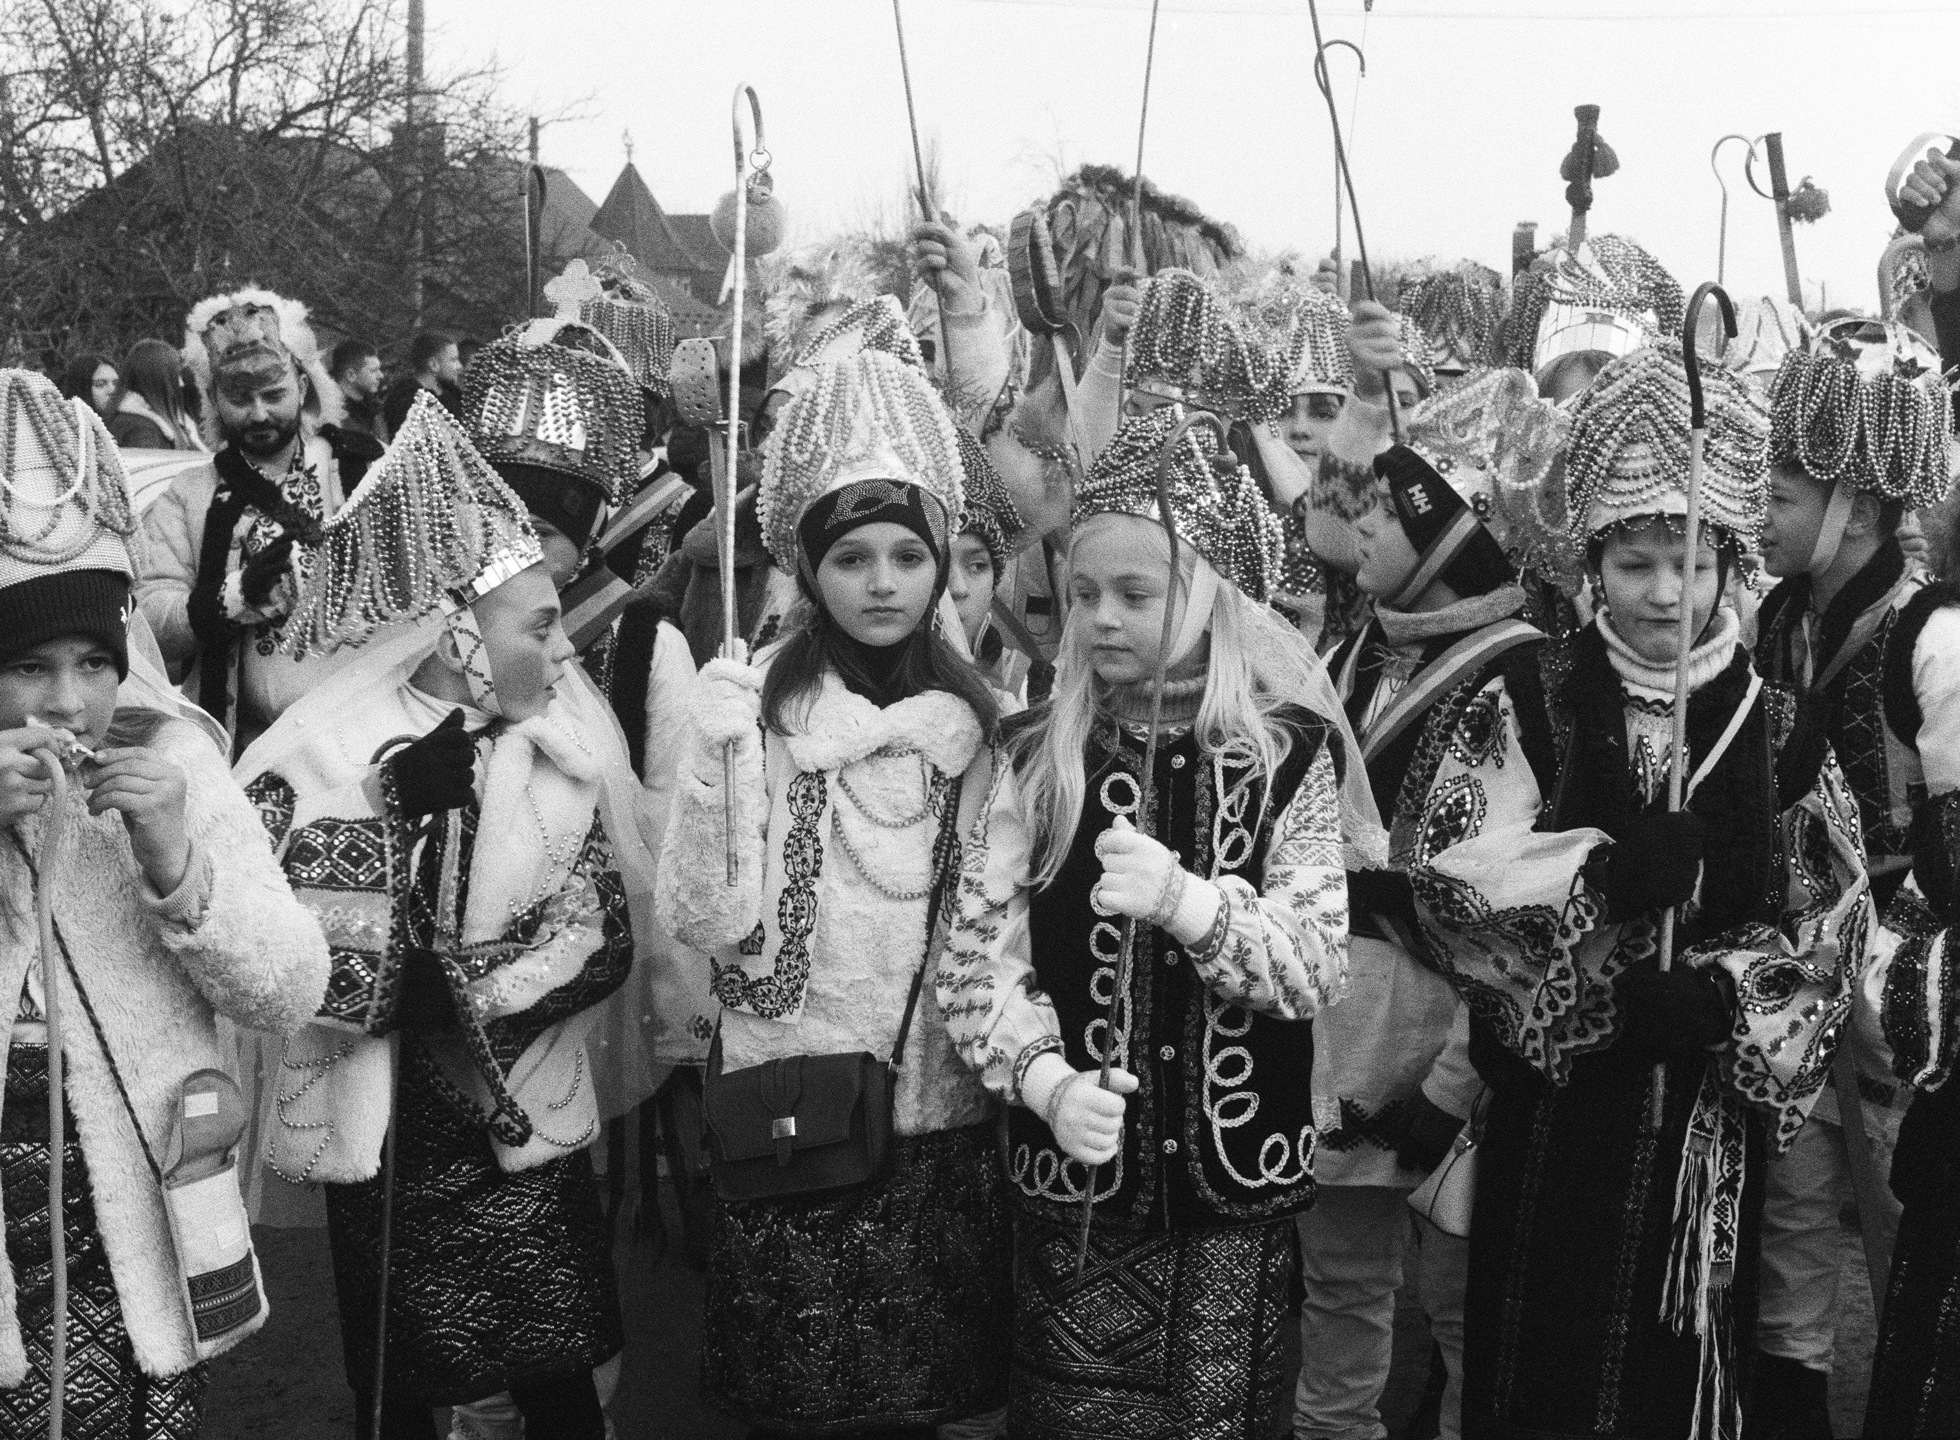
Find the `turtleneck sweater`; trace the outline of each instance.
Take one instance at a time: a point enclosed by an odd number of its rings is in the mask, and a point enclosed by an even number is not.
[[[1666,786],[1672,747],[1672,709],[1677,671],[1673,663],[1656,664],[1640,657],[1614,628],[1609,609],[1600,608],[1595,621],[1613,669],[1620,678],[1625,702],[1628,754],[1636,784],[1644,800],[1651,802]],[[1690,652],[1687,677],[1690,696],[1724,672],[1734,660],[1739,639],[1739,620],[1734,610],[1725,606],[1717,612],[1703,638]]]

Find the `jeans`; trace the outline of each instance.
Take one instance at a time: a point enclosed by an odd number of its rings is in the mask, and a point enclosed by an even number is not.
[[[1301,1318],[1302,1366],[1296,1390],[1294,1433],[1303,1440],[1386,1440],[1378,1406],[1390,1369],[1396,1292],[1403,1281],[1405,1258],[1413,1258],[1419,1300],[1449,1371],[1441,1415],[1441,1440],[1456,1440],[1460,1433],[1463,1312],[1469,1241],[1447,1236],[1411,1211],[1401,1187],[1331,1186],[1320,1189],[1314,1208],[1298,1218],[1305,1297]]]

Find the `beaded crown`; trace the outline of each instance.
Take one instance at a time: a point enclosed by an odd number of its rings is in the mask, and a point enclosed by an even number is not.
[[[83,400],[66,401],[46,375],[15,369],[0,370],[0,589],[55,571],[107,569],[128,576],[133,573],[127,542],[136,525],[119,451],[97,414]]]
[[[1770,387],[1769,464],[1798,466],[1817,480],[1834,482],[1918,509],[1944,500],[1953,485],[1949,444],[1953,433],[1952,396],[1937,353],[1916,332],[1901,324],[1847,317],[1823,326],[1808,346],[1786,356]]]
[[[1786,300],[1766,295],[1744,299],[1736,304],[1737,335],[1726,343],[1723,353],[1723,365],[1761,387],[1767,387],[1787,355],[1804,344],[1811,328],[1803,313]],[[1704,311],[1704,325],[1713,311]]]
[[[1599,234],[1583,241],[1576,255],[1560,244],[1514,280],[1512,306],[1505,325],[1505,361],[1542,377],[1549,366],[1571,353],[1601,352],[1616,357],[1627,354],[1656,334],[1678,334],[1685,307],[1681,288],[1665,268],[1638,244],[1617,235]]]
[[[1571,431],[1570,419],[1559,407],[1539,396],[1536,382],[1520,369],[1504,367],[1483,370],[1425,404],[1411,419],[1405,442],[1467,503],[1513,563],[1562,582],[1577,582],[1566,530],[1565,496],[1558,465]]]
[[[1236,466],[1230,479],[1221,479],[1211,464],[1220,451],[1217,438],[1208,427],[1193,426],[1170,457],[1165,487],[1179,541],[1191,546],[1250,599],[1263,604],[1270,596],[1281,545],[1280,521],[1267,504],[1255,479],[1243,464]],[[1185,416],[1180,407],[1166,406],[1141,416],[1125,418],[1108,448],[1095,460],[1076,490],[1071,519],[1073,528],[1100,514],[1128,514],[1156,521],[1159,517],[1157,475],[1164,446]]]
[[[1235,420],[1261,421],[1276,417],[1288,402],[1286,356],[1283,348],[1239,322],[1211,284],[1190,270],[1172,269],[1151,276],[1141,287],[1138,314],[1130,334],[1127,385]]]
[[[1682,353],[1677,342],[1649,345],[1607,365],[1578,399],[1571,412],[1572,427],[1566,453],[1565,483],[1569,538],[1581,551],[1591,538],[1639,516],[1685,516],[1690,464],[1690,398]],[[1701,496],[1702,519],[1746,541],[1758,532],[1767,506],[1766,456],[1768,414],[1749,387],[1733,372],[1705,362],[1701,369],[1706,418]]]
[[[959,426],[957,432],[964,484],[964,508],[957,529],[977,531],[985,541],[997,573],[1003,571],[1025,526],[1014,501],[988,457],[984,448],[964,426]]]
[[[868,350],[816,369],[811,384],[783,409],[771,434],[756,507],[765,546],[780,567],[794,572],[798,555],[797,526],[807,508],[823,495],[860,480],[887,479],[913,484],[938,503],[948,519],[961,515],[965,496],[958,429],[921,370],[882,351]]]
[[[324,524],[318,560],[285,630],[284,647],[297,657],[360,645],[384,626],[417,621],[440,608],[460,609],[544,558],[524,504],[472,447],[467,436],[430,393],[418,394],[400,432],[342,507]]]
[[[630,492],[638,477],[638,443],[645,424],[643,400],[617,350],[598,331],[577,321],[561,319],[533,322],[480,349],[463,376],[463,417],[476,450],[489,462],[523,464],[554,471],[600,488],[609,504]]]
[[[1420,327],[1429,342],[1438,367],[1461,372],[1494,362],[1504,310],[1504,284],[1497,272],[1474,261],[1465,260],[1448,269],[1429,269],[1406,280],[1399,291],[1398,310]]]
[[[796,359],[776,379],[770,389],[795,396],[810,388],[819,369],[866,351],[880,351],[925,374],[927,368],[925,358],[898,298],[887,293],[854,304],[820,329],[806,336]]]
[[[1347,394],[1354,380],[1348,337],[1352,321],[1348,309],[1337,297],[1302,278],[1291,259],[1283,259],[1259,271],[1247,274],[1233,298],[1240,322],[1254,342],[1280,350],[1287,397],[1309,393]]]
[[[1425,397],[1435,393],[1437,376],[1434,354],[1427,335],[1413,318],[1406,314],[1397,314],[1399,343],[1405,367],[1415,375]]]
[[[636,261],[622,250],[590,261],[575,258],[561,275],[544,287],[545,296],[553,302],[560,318],[578,320],[606,337],[618,351],[638,385],[661,398],[670,393],[668,375],[677,333],[672,313],[651,286],[639,277]]]

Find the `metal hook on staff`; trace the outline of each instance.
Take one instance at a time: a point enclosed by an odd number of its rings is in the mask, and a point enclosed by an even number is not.
[[[1326,102],[1334,139],[1338,182],[1345,189],[1349,210],[1354,222],[1357,246],[1362,264],[1364,287],[1371,303],[1377,298],[1351,171],[1337,109],[1331,94],[1331,87],[1322,84],[1321,89]],[[1392,435],[1397,444],[1402,441],[1402,428],[1391,375],[1384,374],[1384,387]],[[1324,70],[1322,59],[1328,44],[1323,38],[1316,0],[1309,0],[1309,10],[1315,43],[1316,65]]]
[[[892,0],[892,5],[910,133],[918,185],[917,196],[922,218],[928,222],[936,222],[940,218],[934,206],[925,168],[917,121],[901,8],[901,0]],[[943,285],[936,271],[931,282],[936,297],[940,348],[944,373],[945,392],[950,405],[957,396],[948,333]]]
[[[1342,179],[1338,167],[1334,179],[1334,203],[1335,235],[1333,255],[1337,294],[1346,300],[1349,283],[1344,266],[1343,245]],[[1356,86],[1367,74],[1365,54],[1355,42],[1337,37],[1316,53],[1314,65],[1316,82],[1324,97],[1332,104],[1331,79],[1325,60],[1326,50],[1344,47],[1356,56],[1360,68]]]
[[[1734,307],[1726,291],[1716,282],[1705,282],[1697,288],[1686,309],[1680,338],[1690,403],[1690,457],[1685,519],[1683,589],[1677,633],[1667,813],[1677,813],[1682,809],[1687,766],[1688,671],[1695,638],[1691,582],[1698,566],[1701,500],[1707,419],[1697,338],[1702,305],[1712,296],[1718,303],[1725,339],[1733,340],[1738,333]],[[1672,969],[1676,908],[1671,906],[1662,915],[1658,962],[1662,974]],[[1653,1071],[1651,1117],[1655,1130],[1661,1126],[1665,1101],[1666,1062],[1657,1062]]]
[[[1167,668],[1178,616],[1175,601],[1180,583],[1180,543],[1170,499],[1170,465],[1179,448],[1188,441],[1201,459],[1205,458],[1191,431],[1200,427],[1212,430],[1220,454],[1230,453],[1226,422],[1210,411],[1192,411],[1184,414],[1159,451],[1155,477],[1158,517],[1169,546],[1168,577],[1159,647],[1153,669],[1149,726],[1137,790],[1136,829],[1148,835],[1155,787],[1155,768]],[[1099,1086],[1108,1090],[1119,1012],[1128,993],[1138,920],[1128,915],[1123,920],[1116,970],[1104,1018]],[[1083,1194],[1075,1271],[1078,1281],[1085,1272],[1097,1182],[1101,1165],[1090,1166]]]
[[[725,478],[714,500],[720,522],[717,528],[723,623],[722,655],[733,660],[737,655],[738,627],[735,579],[737,469],[741,436],[740,383],[747,273],[747,229],[751,187],[759,187],[758,200],[767,198],[772,185],[759,96],[745,81],[737,85],[731,104],[731,126],[735,166],[732,306],[727,411]],[[735,759],[733,741],[724,746],[725,831],[727,840],[726,875],[728,886],[738,882],[739,857],[736,834]],[[752,121],[753,144],[745,139],[742,122],[745,97]]]
[[[1719,157],[1723,146],[1732,141],[1740,141],[1746,146],[1745,175],[1755,159],[1755,142],[1748,137],[1737,132],[1720,137],[1711,149],[1709,162],[1721,191],[1721,203],[1718,233],[1718,284],[1725,282],[1726,232],[1729,207],[1729,194],[1726,181],[1719,167]],[[1753,176],[1749,181],[1754,189]]]

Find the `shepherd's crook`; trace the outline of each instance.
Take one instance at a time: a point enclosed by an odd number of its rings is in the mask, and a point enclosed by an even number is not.
[[[1738,133],[1731,133],[1720,138],[1710,150],[1710,164],[1721,191],[1721,204],[1718,231],[1718,284],[1725,283],[1726,235],[1729,203],[1729,194],[1725,180],[1719,168],[1719,156],[1723,146],[1732,141],[1743,142],[1748,152],[1746,165],[1753,162],[1755,155],[1755,143],[1748,137]],[[1753,177],[1750,181],[1753,189]]]
[[[1342,173],[1337,159],[1334,189],[1335,240],[1332,253],[1337,294],[1345,301],[1349,285],[1348,278],[1344,272],[1343,257]],[[1323,51],[1315,56],[1315,82],[1331,103],[1331,79]],[[1357,83],[1366,76],[1366,60],[1362,49],[1350,40],[1339,38],[1327,43],[1326,49],[1344,48],[1356,55],[1359,68]]]
[[[750,184],[765,181],[771,157],[765,146],[762,115],[756,91],[744,81],[733,93],[731,120],[736,173],[734,199],[733,300],[730,337],[725,482],[714,498],[720,522],[717,535],[723,618],[722,655],[737,658],[738,628],[735,582],[737,464],[742,427],[740,417],[740,376],[747,274],[747,215]],[[736,832],[735,763],[734,741],[724,746],[725,829],[727,842],[726,881],[731,888],[737,883],[739,864]],[[753,119],[754,141],[752,149],[743,136],[742,110],[745,97]]]
[[[920,141],[901,12],[901,0],[892,0],[893,12],[910,133],[918,182],[918,197],[922,218],[930,223],[940,220],[929,189]],[[949,405],[956,409],[957,388],[955,384],[945,308],[944,288],[938,273],[934,272],[931,283],[935,293],[941,355],[945,378],[945,393]]]
[[[1706,416],[1697,339],[1701,305],[1712,296],[1718,302],[1725,337],[1732,340],[1738,332],[1733,305],[1724,288],[1713,282],[1705,282],[1696,290],[1687,308],[1683,324],[1682,349],[1690,400],[1690,453],[1681,595],[1677,635],[1670,760],[1668,776],[1668,814],[1682,809],[1687,756],[1688,677],[1691,651],[1694,643],[1693,588],[1698,566]],[[1670,906],[1662,916],[1658,969],[1664,974],[1672,968],[1676,909]],[[1665,1097],[1665,1062],[1656,1062],[1653,1075],[1651,1121],[1657,1130],[1662,1122]]]
[[[1322,83],[1320,87],[1326,102],[1334,139],[1338,180],[1347,192],[1349,210],[1353,220],[1367,298],[1373,303],[1377,299],[1371,265],[1369,261],[1364,232],[1337,110],[1329,85]],[[1329,43],[1323,40],[1316,0],[1308,0],[1315,44],[1316,68],[1320,76],[1325,76],[1324,55]],[[1402,438],[1399,410],[1395,397],[1391,374],[1384,373],[1384,387],[1392,436],[1398,445]]]
[[[1216,414],[1197,410],[1182,418],[1159,452],[1155,481],[1159,518],[1169,548],[1168,577],[1159,647],[1153,670],[1149,727],[1138,786],[1135,829],[1148,835],[1154,791],[1154,775],[1166,672],[1178,614],[1175,602],[1180,582],[1180,544],[1169,496],[1169,474],[1171,461],[1194,427],[1203,426],[1214,431],[1220,453],[1228,452],[1229,442],[1225,424]],[[1102,1038],[1099,1086],[1108,1090],[1118,1018],[1129,988],[1137,920],[1126,915],[1122,926],[1116,970],[1106,1010]],[[1097,1183],[1101,1164],[1090,1167],[1083,1195],[1076,1261],[1076,1277],[1079,1281],[1085,1272]]]

